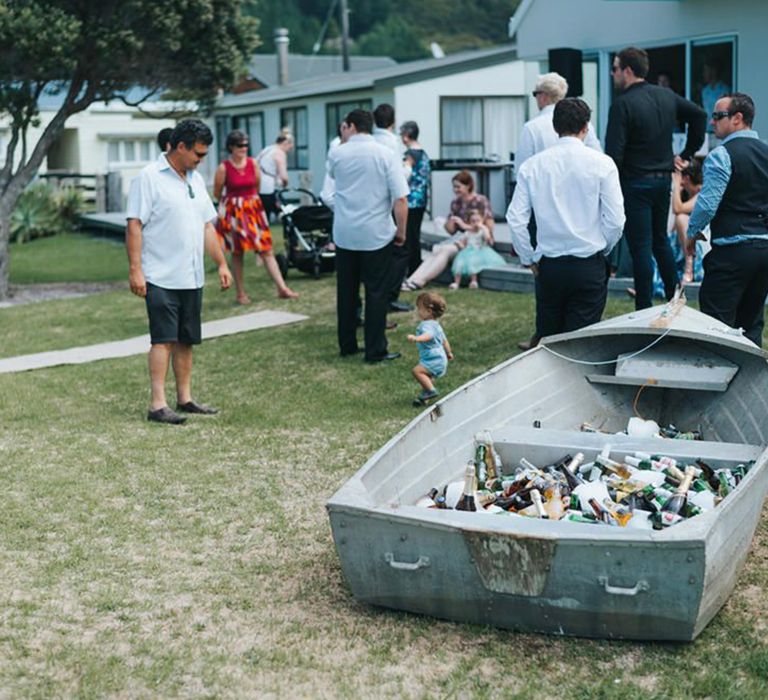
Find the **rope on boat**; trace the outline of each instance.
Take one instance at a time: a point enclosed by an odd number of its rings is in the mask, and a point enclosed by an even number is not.
[[[569,357],[557,352],[546,345],[542,344],[542,349],[563,360],[576,364],[594,366],[598,366],[614,364],[619,360],[617,359],[602,361],[595,361],[581,360]],[[622,358],[624,360],[628,360],[637,357],[651,348],[661,341],[673,329],[667,328],[661,335],[646,346],[631,354]]]

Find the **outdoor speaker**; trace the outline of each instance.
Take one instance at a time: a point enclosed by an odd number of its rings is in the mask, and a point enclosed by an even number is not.
[[[577,49],[565,48],[549,49],[548,56],[549,68],[550,72],[555,72],[561,75],[568,82],[568,97],[574,97],[581,96],[583,92],[582,67],[582,52]]]

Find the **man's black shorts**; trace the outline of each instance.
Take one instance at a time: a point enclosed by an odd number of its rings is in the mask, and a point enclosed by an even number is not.
[[[146,303],[149,320],[151,344],[180,343],[186,345],[195,345],[201,343],[201,309],[203,289],[170,290],[147,283]]]

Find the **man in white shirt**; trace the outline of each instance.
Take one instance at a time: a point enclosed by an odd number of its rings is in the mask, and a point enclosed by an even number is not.
[[[395,110],[389,103],[381,103],[373,110],[374,126],[372,133],[374,139],[392,153],[399,167],[403,167],[401,143],[394,133],[395,121]],[[407,312],[413,310],[413,305],[398,300],[402,283],[407,275],[408,262],[410,254],[406,246],[395,247],[392,255],[390,289],[388,307],[389,312]]]
[[[196,402],[191,396],[192,346],[201,342],[201,308],[204,279],[203,253],[205,248],[216,263],[222,289],[230,288],[232,278],[212,223],[217,215],[197,167],[206,155],[213,139],[209,128],[200,120],[191,119],[180,122],[171,133],[169,151],[144,168],[131,184],[127,208],[126,246],[129,260],[129,281],[131,292],[146,299],[150,331],[149,369],[151,384],[151,404],[146,419],[162,423],[181,424],[187,420],[168,406],[165,393],[165,377],[172,357],[177,393],[177,411],[196,414],[214,414],[216,409]]]
[[[558,102],[554,109],[553,124],[559,136],[558,144],[529,158],[520,169],[513,198],[506,214],[515,249],[524,265],[530,267],[537,276],[536,293],[536,332],[539,337],[575,330],[600,320],[606,302],[609,267],[606,256],[621,237],[625,220],[623,201],[617,169],[611,158],[585,146],[590,116],[589,105],[577,98],[567,98]],[[535,211],[538,230],[536,248],[531,244],[528,222]]]
[[[394,108],[389,104],[383,103],[378,105],[373,112],[374,123],[375,125],[372,131],[373,138],[380,144],[388,149],[400,160],[401,150],[399,141],[394,133],[395,117]]]
[[[519,138],[517,150],[515,154],[515,170],[517,174],[525,161],[534,155],[557,143],[559,137],[553,125],[553,117],[555,105],[566,96],[568,89],[568,82],[556,72],[539,75],[532,94],[535,99],[539,110],[539,114],[525,123]],[[602,147],[590,123],[584,144],[602,153]]]
[[[524,162],[534,155],[556,144],[559,138],[552,122],[555,105],[568,94],[568,82],[556,71],[538,76],[532,95],[540,111],[538,115],[524,124],[518,143],[518,147],[515,156],[515,169],[518,173]],[[602,148],[590,123],[585,142],[587,146],[601,152]],[[540,340],[535,334],[530,340],[518,343],[518,347],[525,350],[535,347]],[[532,244],[536,245],[536,224],[533,218],[529,226]]]
[[[328,173],[335,183],[333,236],[336,246],[337,308],[338,339],[341,356],[359,353],[356,335],[357,302],[361,281],[365,289],[365,361],[372,362],[396,359],[401,354],[388,352],[385,331],[392,253],[393,247],[404,245],[407,216],[407,196],[409,189],[403,171],[392,156],[376,142],[371,134],[373,123],[372,113],[357,108],[347,115],[341,125],[343,146],[332,150],[328,157]],[[393,208],[396,225],[392,220]]]

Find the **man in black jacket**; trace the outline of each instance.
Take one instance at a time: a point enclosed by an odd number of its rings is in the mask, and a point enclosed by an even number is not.
[[[744,329],[745,336],[761,347],[764,322],[764,306],[768,290],[768,145],[762,142],[752,127],[755,110],[753,99],[744,93],[734,93],[718,99],[711,116],[714,133],[722,142],[708,156],[704,164],[704,183],[689,221],[687,245],[689,253],[695,251],[695,239],[704,237],[702,232],[709,223],[712,248],[704,260],[705,273],[699,296],[700,310],[732,327]]]
[[[681,170],[703,142],[706,128],[706,115],[701,108],[670,90],[645,82],[649,66],[647,52],[630,46],[615,55],[612,70],[614,86],[624,91],[614,101],[609,113],[605,153],[613,158],[619,170],[625,204],[626,222],[624,233],[632,256],[637,310],[652,306],[653,265],[652,257],[656,259],[668,300],[673,296],[678,280],[673,253],[668,241],[666,228],[670,199],[671,173],[674,169]],[[685,148],[679,156],[672,156],[672,138],[677,122],[688,124],[688,134]]]

